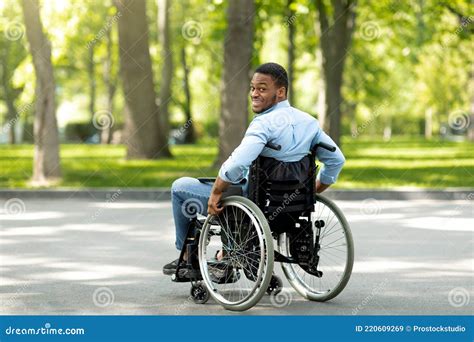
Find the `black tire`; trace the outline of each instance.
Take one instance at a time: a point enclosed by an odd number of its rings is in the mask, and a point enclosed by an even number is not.
[[[194,303],[199,304],[204,304],[209,300],[210,296],[208,291],[207,288],[200,283],[191,286],[190,294],[193,299]]]
[[[282,263],[282,268],[286,277],[292,286],[300,295],[309,300],[316,301],[327,301],[337,296],[346,286],[351,276],[354,260],[354,247],[353,240],[349,225],[342,212],[332,201],[320,195],[315,195],[315,207],[310,220],[314,223],[317,220],[325,221],[325,225],[321,230],[321,248],[318,254],[320,258],[318,268],[322,273],[321,277],[310,274],[303,270],[298,264]],[[279,252],[290,257],[289,239],[286,234],[281,234],[278,243]],[[313,230],[316,231],[316,229],[313,224]]]
[[[266,292],[268,295],[272,295],[276,296],[277,295],[282,291],[283,287],[283,283],[280,277],[274,275],[273,274],[269,285]]]
[[[249,309],[259,302],[269,285],[273,269],[274,257],[273,240],[268,223],[263,213],[252,201],[240,196],[231,196],[221,201],[224,209],[218,217],[208,216],[202,228],[199,244],[199,262],[204,283],[213,298],[227,310],[242,311]],[[215,260],[216,251],[224,249],[224,260],[220,261]],[[216,268],[216,264],[222,265]]]

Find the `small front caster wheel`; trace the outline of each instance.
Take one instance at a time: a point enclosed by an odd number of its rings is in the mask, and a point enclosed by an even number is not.
[[[283,288],[283,284],[282,279],[275,275],[272,275],[270,283],[266,291],[267,294],[270,295],[275,295],[279,294],[282,290]]]
[[[193,285],[191,288],[190,294],[196,304],[205,304],[209,299],[210,295],[207,289],[203,285],[199,283],[200,284]]]

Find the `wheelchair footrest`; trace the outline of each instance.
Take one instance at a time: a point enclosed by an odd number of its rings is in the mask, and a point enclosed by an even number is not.
[[[202,280],[202,278],[201,273],[199,269],[181,268],[176,273],[171,276],[172,281],[177,282],[189,282]]]

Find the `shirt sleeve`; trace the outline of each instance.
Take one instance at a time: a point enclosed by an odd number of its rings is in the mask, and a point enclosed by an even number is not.
[[[240,145],[236,148],[228,159],[224,162],[219,171],[219,177],[223,180],[230,183],[238,183],[245,177],[252,162],[259,156],[263,149],[269,138],[269,131],[260,120],[254,120],[250,124]]]
[[[337,180],[339,174],[345,162],[345,158],[341,150],[329,136],[321,129],[319,129],[312,142],[311,147],[320,142],[324,142],[325,143],[336,147],[336,151],[332,152],[327,150],[323,148],[318,148],[316,152],[316,156],[324,165],[318,174],[317,178],[324,184],[334,184]]]

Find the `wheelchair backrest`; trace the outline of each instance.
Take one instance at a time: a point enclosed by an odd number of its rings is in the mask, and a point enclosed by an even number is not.
[[[250,168],[249,177],[248,197],[260,207],[270,223],[277,218],[282,218],[288,214],[293,214],[298,215],[303,212],[312,209],[314,204],[314,196],[315,178],[317,170],[314,153],[310,153],[299,161],[295,162],[283,162],[272,158],[260,156],[253,162]]]

